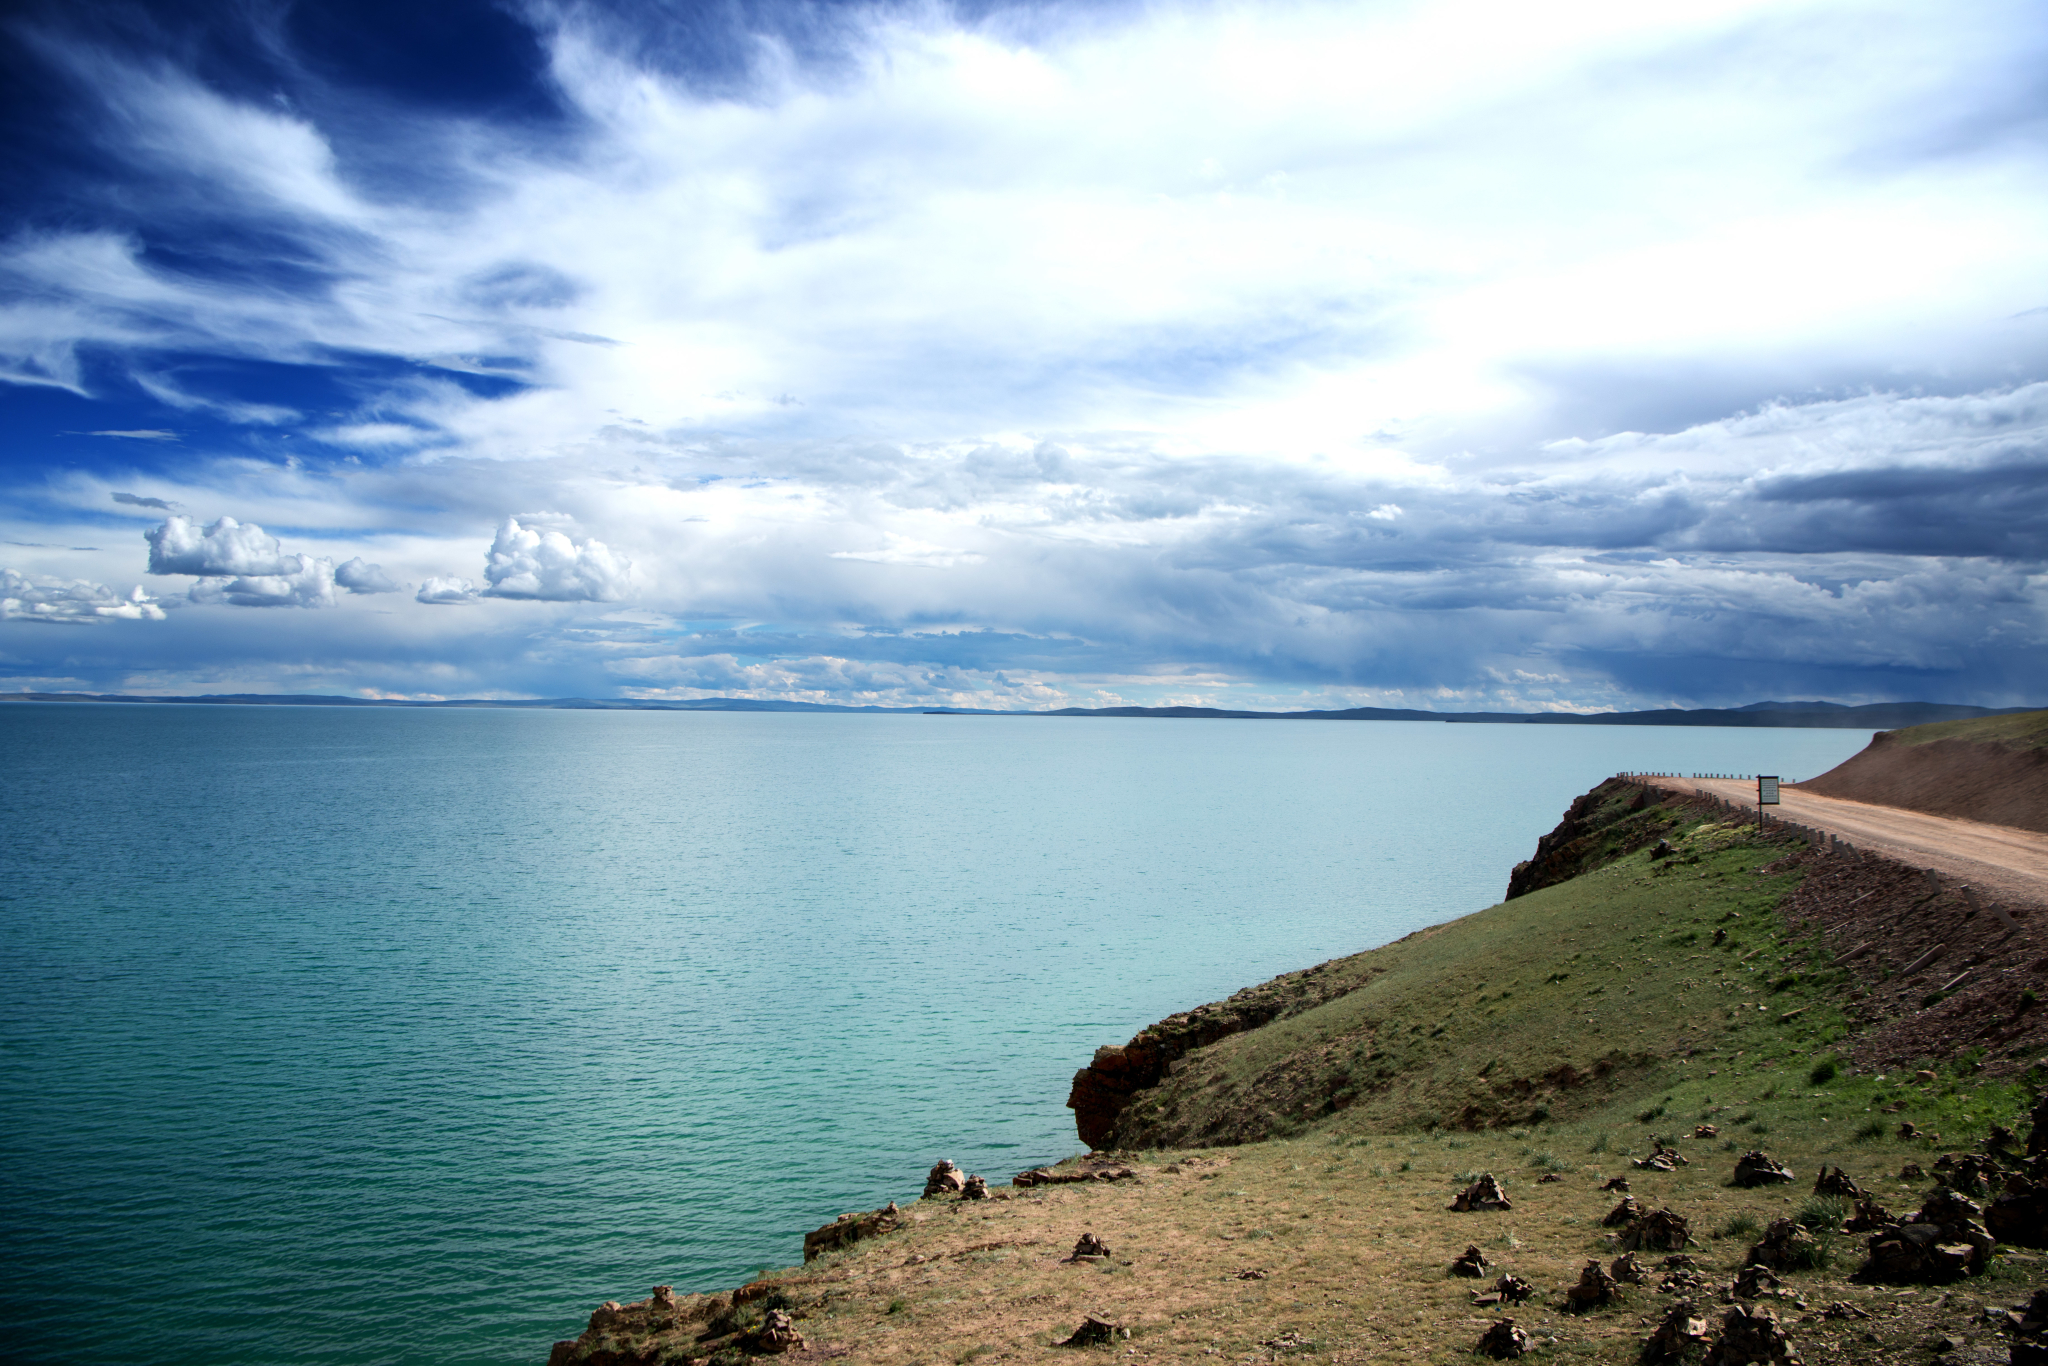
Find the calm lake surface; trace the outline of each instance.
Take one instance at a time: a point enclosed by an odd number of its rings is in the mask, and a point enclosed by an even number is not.
[[[1867,744],[1868,731],[703,713],[512,712],[11,704],[0,716],[0,1305],[8,1359],[28,1363],[484,1363],[535,1366],[605,1298],[640,1299],[655,1282],[714,1289],[801,1259],[801,1234],[845,1211],[916,1198],[929,1163],[945,1156],[994,1179],[1080,1149],[1063,1103],[1073,1070],[1160,1016],[1489,905],[1574,796],[1620,769],[1818,774]]]

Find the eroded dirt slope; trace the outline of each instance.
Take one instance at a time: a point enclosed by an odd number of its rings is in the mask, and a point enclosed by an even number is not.
[[[2013,728],[2013,734],[1990,738],[1918,735],[1916,731],[1942,729],[1935,727],[1877,733],[1866,749],[1828,773],[1797,785],[1803,792],[2048,833],[2048,748],[2035,741],[2042,727]],[[2036,713],[2002,720],[2023,721],[2044,715]]]

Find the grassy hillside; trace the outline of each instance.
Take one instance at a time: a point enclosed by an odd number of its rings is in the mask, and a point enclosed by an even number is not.
[[[1985,1273],[1946,1292],[1855,1283],[1863,1239],[1839,1229],[1846,1210],[1811,1193],[1821,1163],[1841,1167],[1896,1213],[1915,1209],[1935,1183],[1912,1172],[2006,1124],[2020,1129],[2042,1073],[1991,1078],[1974,1049],[1909,1070],[1859,1071],[1845,1060],[1865,989],[1819,940],[1789,928],[1781,912],[1807,875],[1838,880],[1863,864],[1819,874],[1791,842],[1676,798],[1654,805],[1619,783],[1591,793],[1551,843],[1551,873],[1577,875],[1369,953],[1313,969],[1277,1019],[1184,1053],[1116,1119],[1119,1154],[1138,1174],[1118,1182],[1006,1189],[996,1173],[991,1200],[914,1199],[922,1172],[906,1171],[901,1227],[727,1292],[602,1312],[584,1337],[556,1350],[565,1366],[744,1361],[743,1335],[771,1308],[790,1313],[812,1350],[781,1359],[938,1363],[1041,1361],[1092,1312],[1130,1333],[1107,1344],[1121,1359],[1199,1363],[1464,1362],[1499,1310],[1472,1301],[1504,1269],[1534,1283],[1535,1298],[1507,1311],[1535,1337],[1539,1361],[1636,1362],[1646,1334],[1681,1294],[1627,1285],[1617,1305],[1568,1314],[1562,1291],[1593,1257],[1606,1266],[1621,1250],[1603,1219],[1619,1198],[1602,1185],[1625,1175],[1636,1199],[1690,1220],[1699,1311],[1719,1324],[1724,1289],[1772,1219],[1803,1218],[1819,1242],[1812,1267],[1784,1273],[1785,1295],[1770,1299],[1805,1362],[1932,1360],[1942,1337],[1985,1360],[2003,1360],[2002,1341],[1983,1309],[2021,1301],[2043,1272],[2039,1253],[2002,1248]],[[1796,1172],[1794,1184],[1739,1190],[1729,1180],[1737,1155],[1762,1146]],[[1453,1213],[1451,1197],[1483,1171],[1506,1184],[1510,1211]],[[1470,1244],[1493,1263],[1484,1282],[1451,1278],[1445,1269]],[[1109,1243],[1107,1261],[1065,1260],[1084,1230]],[[1662,1144],[1689,1160],[1667,1173],[1632,1166]]]
[[[1977,744],[1993,744],[2016,750],[2028,750],[2048,747],[2048,710],[1944,722],[1911,727],[1892,732],[1892,743],[1909,746],[1944,740],[1951,740]]]
[[[1197,1051],[1123,1114],[1113,1132],[1118,1147],[1225,1145],[1299,1132],[1311,1124],[1357,1134],[1437,1127],[1469,1129],[1574,1117],[1707,1070],[1749,1073],[1826,1048],[1844,1034],[1847,1020],[1831,994],[1850,980],[1811,945],[1793,940],[1773,912],[1799,875],[1783,863],[1789,847],[1739,820],[1729,823],[1673,807],[1629,811],[1628,793],[1610,794],[1611,824],[1581,840],[1590,863],[1628,843],[1648,817],[1673,851],[1660,859],[1645,850],[1341,963],[1363,984],[1337,999]]]

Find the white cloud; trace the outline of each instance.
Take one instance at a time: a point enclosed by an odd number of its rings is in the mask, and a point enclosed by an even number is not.
[[[986,556],[957,548],[938,545],[890,532],[884,533],[885,545],[880,549],[868,551],[831,551],[829,558],[925,568],[948,568],[962,564],[979,564],[985,562]]]
[[[431,576],[422,583],[415,596],[417,602],[430,605],[466,605],[476,602],[479,596],[478,588],[466,578]]]
[[[0,619],[65,624],[80,624],[111,620],[166,620],[166,613],[139,584],[125,597],[100,582],[25,574],[9,569],[0,569]]]
[[[523,525],[518,517],[505,518],[488,553],[485,576],[489,585],[483,596],[550,601],[616,601],[630,589],[630,562],[612,552],[604,543],[590,538],[573,538],[556,529],[539,530]]]
[[[225,579],[211,577],[203,579],[189,590],[190,601],[201,604],[225,603],[239,607],[284,607],[329,608],[337,605],[335,568],[332,559],[292,556],[298,566],[287,574],[243,575]]]
[[[358,556],[343,563],[334,570],[335,584],[354,594],[367,595],[402,591],[401,585],[391,578],[380,565],[367,563]]]
[[[1223,688],[1556,690],[1547,707],[1730,688],[1850,686],[1830,668],[1878,670],[1887,686],[2025,690],[2042,661],[2048,385],[2048,242],[2048,167],[2028,119],[2048,26],[2024,6],[1852,9],[1825,2],[1529,7],[1164,4],[962,22],[944,7],[853,11],[830,70],[772,54],[723,94],[635,54],[647,50],[583,13],[544,35],[575,139],[425,113],[374,135],[380,160],[335,152],[364,133],[339,95],[316,116],[206,90],[195,76],[90,58],[116,109],[99,152],[129,159],[138,213],[166,223],[194,202],[285,244],[240,272],[175,272],[120,225],[26,233],[0,245],[0,270],[23,303],[0,317],[0,366],[17,381],[88,389],[77,350],[126,355],[162,401],[261,426],[292,410],[205,397],[161,374],[166,350],[316,367],[353,398],[306,430],[247,433],[243,459],[187,448],[154,492],[287,527],[339,563],[330,580],[255,527],[170,520],[152,536],[151,568],[245,582],[196,589],[201,600],[316,603],[414,581],[419,602],[636,600],[652,621],[571,613],[346,613],[306,622],[186,613],[208,630],[246,630],[252,658],[289,629],[342,631],[365,669],[442,652],[451,677],[392,677],[395,690],[456,692],[497,670],[555,694],[604,683],[914,698],[1028,679],[1140,678],[1147,697]],[[563,511],[502,521],[480,582],[441,576],[509,506]],[[422,184],[363,190],[347,169],[418,155]],[[683,631],[671,675],[619,673]],[[285,458],[311,438],[349,448],[351,459]],[[47,561],[118,582],[130,563]],[[131,471],[80,487],[101,509]],[[47,548],[61,538],[22,516],[14,534]]]
[[[242,524],[227,515],[201,529],[192,518],[174,515],[159,526],[143,533],[150,547],[148,571],[153,574],[180,574],[206,576],[254,575],[269,576],[297,574],[303,567],[298,556],[284,554],[278,541],[255,524]]]

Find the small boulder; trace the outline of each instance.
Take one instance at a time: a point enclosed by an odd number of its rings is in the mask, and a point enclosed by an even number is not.
[[[1918,1162],[1908,1162],[1902,1166],[1899,1175],[1900,1179],[1909,1181],[1924,1180],[1926,1175],[1924,1170]]]
[[[1609,1264],[1608,1273],[1619,1282],[1638,1285],[1647,1283],[1649,1276],[1649,1269],[1638,1260],[1634,1252],[1630,1251],[1625,1253]]]
[[[1666,1172],[1675,1171],[1679,1165],[1687,1165],[1687,1161],[1676,1149],[1659,1144],[1650,1155],[1642,1159],[1632,1159],[1632,1165],[1638,1169]]]
[[[1619,1203],[1602,1220],[1603,1227],[1621,1227],[1637,1221],[1647,1213],[1647,1209],[1632,1197],[1625,1195]]]
[[[1617,1302],[1620,1297],[1619,1283],[1601,1267],[1597,1260],[1587,1262],[1577,1283],[1565,1290],[1566,1309],[1570,1312],[1584,1312]]]
[[[1506,1211],[1512,1208],[1511,1203],[1499,1181],[1490,1173],[1483,1173],[1453,1200],[1449,1208],[1455,1212],[1466,1212],[1486,1210]]]
[[[774,1355],[796,1350],[803,1350],[808,1344],[798,1331],[792,1318],[786,1311],[775,1309],[767,1312],[760,1327],[740,1336],[740,1345],[747,1353]]]
[[[1554,1172],[1548,1172],[1538,1178],[1537,1184],[1550,1184],[1562,1182],[1565,1178],[1560,1173]]]
[[[1722,1321],[1720,1336],[1705,1356],[1705,1366],[1745,1366],[1750,1363],[1783,1363],[1787,1366],[1796,1361],[1789,1338],[1771,1310],[1739,1304],[1728,1310]]]
[[[988,1200],[990,1195],[986,1179],[978,1175],[970,1175],[966,1180],[962,1194],[962,1198],[968,1200]]]
[[[931,1168],[923,1192],[925,1197],[957,1193],[965,1189],[966,1175],[953,1161],[942,1159]]]
[[[1621,1175],[1607,1180],[1599,1189],[1603,1192],[1618,1192],[1626,1195],[1631,1190],[1628,1178]]]
[[[1851,1200],[1863,1199],[1866,1194],[1840,1167],[1829,1167],[1825,1165],[1816,1180],[1813,1190],[1814,1195],[1835,1196]]]
[[[1718,1136],[1718,1127],[1710,1123],[1701,1123],[1696,1126],[1692,1136],[1697,1139],[1711,1139]]]
[[[1857,1274],[1864,1280],[1898,1283],[1942,1282],[1981,1272],[1996,1242],[1979,1221],[1983,1210],[1972,1200],[1945,1188],[1939,1188],[1925,1200],[1920,1211],[1874,1231],[1867,1243],[1867,1260]]]
[[[1623,1248],[1670,1252],[1680,1251],[1692,1242],[1688,1220],[1668,1209],[1661,1208],[1646,1213],[1624,1227],[1620,1236],[1620,1243]]]
[[[2039,1182],[2017,1174],[2007,1178],[2002,1193],[1990,1201],[1985,1210],[1983,1222],[1988,1232],[2000,1242],[2034,1248],[2048,1247],[2048,1182]]]
[[[1761,1239],[1751,1247],[1745,1259],[1745,1265],[1761,1265],[1776,1271],[1807,1269],[1817,1264],[1819,1259],[1819,1244],[1812,1234],[1790,1219],[1777,1219],[1768,1225]]]
[[[1895,1221],[1894,1216],[1874,1199],[1867,1197],[1857,1200],[1852,1217],[1844,1223],[1844,1231],[1855,1233],[1868,1233]]]
[[[1503,1303],[1521,1303],[1530,1299],[1536,1291],[1533,1284],[1511,1273],[1503,1273],[1494,1283],[1493,1292]]]
[[[1476,1245],[1469,1245],[1465,1251],[1449,1265],[1447,1273],[1452,1276],[1477,1279],[1482,1277],[1490,1264]]]
[[[1745,1152],[1737,1161],[1733,1179],[1735,1186],[1748,1188],[1771,1184],[1789,1183],[1795,1179],[1792,1171],[1760,1150]]]
[[[1682,1300],[1675,1304],[1645,1342],[1642,1354],[1643,1360],[1653,1362],[1680,1360],[1708,1341],[1708,1326],[1692,1301]]]
[[[1067,1260],[1073,1262],[1087,1260],[1100,1261],[1108,1259],[1112,1255],[1110,1247],[1097,1237],[1092,1231],[1085,1232],[1075,1245],[1072,1253]]]
[[[1481,1337],[1475,1350],[1493,1359],[1500,1360],[1517,1358],[1532,1350],[1535,1345],[1533,1337],[1510,1318],[1504,1318],[1495,1322]]]
[[[1782,1283],[1769,1267],[1761,1264],[1748,1264],[1738,1272],[1730,1286],[1729,1293],[1735,1298],[1741,1300],[1785,1297],[1789,1295]]]
[[[1097,1315],[1089,1314],[1070,1337],[1056,1345],[1067,1347],[1111,1346],[1118,1334],[1118,1325]]]

